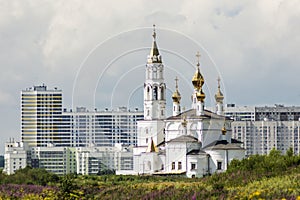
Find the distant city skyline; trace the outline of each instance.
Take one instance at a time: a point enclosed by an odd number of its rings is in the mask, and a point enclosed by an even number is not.
[[[0,107],[1,113],[0,154],[4,153],[4,144],[11,136],[20,141],[20,92],[27,87],[44,83],[51,88],[57,87],[63,91],[63,107],[70,108],[80,106],[102,109],[121,106],[138,107],[142,109],[142,90],[146,57],[151,44],[152,24],[156,24],[158,43],[169,79],[166,80],[169,97],[174,89],[174,78],[179,75],[179,88],[182,93],[190,94],[192,90],[190,80],[194,71],[195,55],[198,50],[201,54],[201,67],[207,86],[207,94],[214,94],[217,86],[217,76],[221,77],[221,86],[224,90],[224,103],[234,103],[238,105],[271,105],[276,104],[299,105],[300,92],[297,87],[300,82],[298,75],[300,71],[300,59],[297,54],[300,46],[300,28],[298,24],[300,17],[300,2],[294,0],[286,1],[250,1],[221,3],[216,1],[171,1],[157,2],[140,1],[124,2],[114,2],[82,1],[78,0],[68,4],[57,0],[46,3],[37,1],[6,1],[0,5],[0,44],[1,52],[0,56],[1,68]],[[183,106],[190,107],[190,99],[182,99]],[[207,106],[214,106],[212,99]],[[171,97],[167,99],[167,103],[171,105]]]

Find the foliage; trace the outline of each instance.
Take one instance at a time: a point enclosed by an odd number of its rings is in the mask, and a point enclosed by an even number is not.
[[[59,179],[60,178],[56,175],[48,172],[44,169],[27,167],[26,168],[18,170],[17,170],[15,174],[9,176],[2,174],[0,176],[0,184],[10,183],[13,184],[25,184],[40,185],[45,186],[52,183],[56,183]]]
[[[281,155],[279,151],[272,150],[269,155],[254,155],[240,161],[234,159],[229,166],[227,172],[218,174],[202,178],[189,179],[182,177],[131,176],[113,175],[89,176],[79,176],[75,174],[71,174],[59,177],[40,169],[35,169],[27,168],[19,171],[14,175],[9,176],[0,174],[0,199],[296,199],[300,200],[300,157],[295,155],[290,148],[285,155]]]

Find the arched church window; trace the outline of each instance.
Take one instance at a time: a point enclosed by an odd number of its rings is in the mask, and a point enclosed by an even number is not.
[[[147,98],[149,101],[150,93],[150,88],[151,87],[147,86]]]
[[[147,111],[147,116],[151,115],[150,114],[150,111],[148,109]]]
[[[161,88],[161,100],[165,99],[164,98],[164,87],[163,86],[159,87]]]
[[[157,86],[155,86],[153,92],[153,99],[156,100],[157,100],[158,96],[157,91]]]

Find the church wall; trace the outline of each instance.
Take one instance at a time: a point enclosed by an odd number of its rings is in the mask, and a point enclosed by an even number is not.
[[[202,177],[208,173],[208,160],[206,155],[188,155],[187,158],[187,174],[186,172],[187,177],[191,178],[194,177]],[[192,165],[196,166],[194,170]]]
[[[201,143],[202,141],[202,146],[204,147],[217,140],[220,140],[221,138],[221,131],[224,125],[224,120],[215,119],[212,119],[208,120],[204,120],[203,123],[203,127],[202,138]],[[231,141],[231,138],[228,138],[229,142]]]
[[[134,171],[138,173],[139,174],[152,174],[161,170],[162,168],[163,161],[161,159],[157,154],[156,152],[152,152],[150,153],[142,153],[142,154],[138,156],[134,156]]]
[[[211,163],[211,167],[212,173],[217,172],[221,172],[226,171],[228,166],[233,159],[237,159],[242,160],[240,159],[244,158],[245,154],[243,149],[239,150],[222,150],[206,151],[209,155],[210,153]],[[218,169],[218,162],[222,162],[221,169]]]
[[[186,144],[184,143],[174,143],[176,142],[167,144],[166,153],[166,170],[167,172],[178,171],[178,162],[181,162],[182,169],[179,169],[185,171],[186,169]],[[175,169],[172,169],[172,162],[175,162]]]
[[[212,151],[206,151],[210,156],[210,165],[211,173],[220,172],[224,172],[222,171],[226,170],[226,164],[225,151],[223,150],[216,150]],[[221,162],[221,167],[219,170],[218,167],[218,162]]]
[[[181,124],[177,121],[172,121],[170,122],[166,122],[166,129],[165,133],[166,133],[165,137],[166,141],[170,141],[170,140],[175,138],[178,137],[180,132],[177,132],[180,130],[180,126]]]
[[[148,143],[151,142],[151,138],[152,138],[155,144],[156,145],[157,145],[162,142],[163,142],[164,138],[164,129],[165,125],[164,121],[160,120],[151,120],[151,121],[144,120],[142,121],[138,121],[138,126],[137,135],[138,143],[137,141],[138,146],[148,146]]]

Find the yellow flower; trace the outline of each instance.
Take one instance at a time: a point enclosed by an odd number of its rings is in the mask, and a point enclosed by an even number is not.
[[[258,191],[257,191],[253,193],[253,196],[259,196],[261,193]]]

